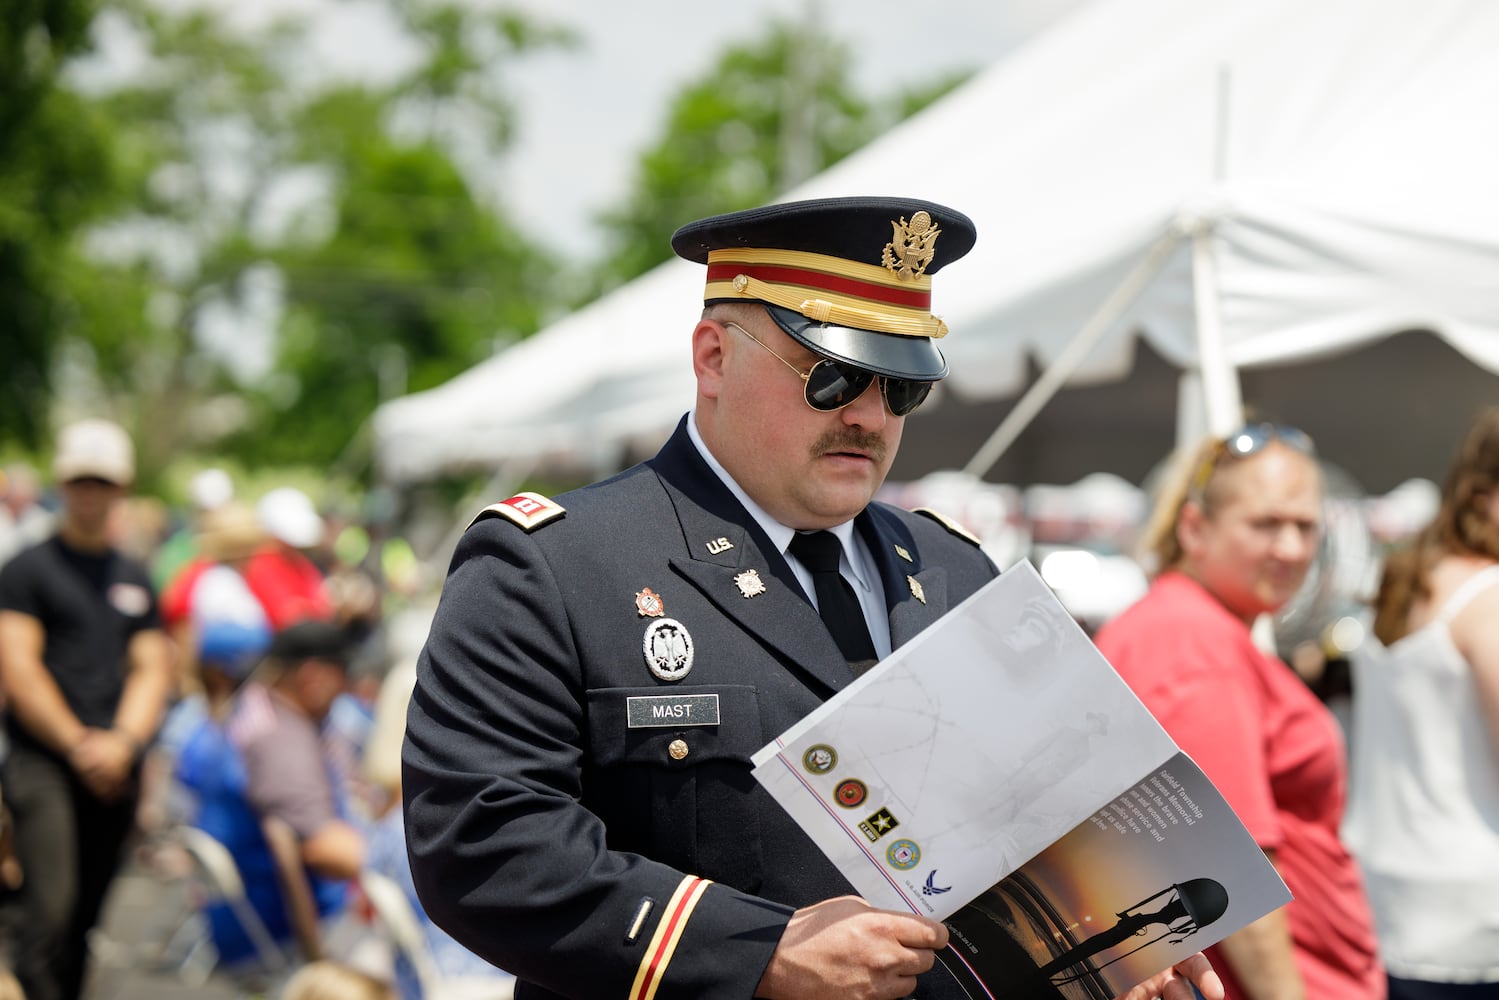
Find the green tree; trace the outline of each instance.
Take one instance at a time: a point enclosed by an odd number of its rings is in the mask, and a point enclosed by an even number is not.
[[[555,308],[550,250],[518,239],[503,210],[473,182],[512,141],[515,112],[505,98],[505,77],[531,50],[570,39],[530,21],[454,0],[388,4],[416,54],[405,71],[377,82],[323,78],[308,72],[310,25],[294,16],[256,33],[233,32],[209,12],[176,13],[142,0],[120,0],[108,9],[152,54],[149,67],[78,103],[111,126],[120,210],[90,230],[86,244],[97,267],[66,287],[73,320],[49,365],[69,374],[59,391],[96,399],[135,425],[146,479],[179,455],[209,451],[251,463],[300,462],[324,468],[343,452],[381,396],[436,384],[537,325],[545,310]],[[269,372],[245,368],[243,346],[270,319],[277,328],[260,353],[273,361]],[[60,329],[54,314],[40,328],[51,337]],[[258,323],[245,319],[262,305]]]
[[[522,236],[505,219],[481,207],[451,161],[436,146],[399,144],[375,135],[342,165],[346,168],[336,203],[338,226],[329,240],[274,256],[286,276],[287,303],[277,367],[281,379],[296,378],[295,393],[287,395],[278,383],[254,395],[261,417],[250,426],[273,431],[246,440],[261,458],[273,461],[326,460],[347,443],[356,425],[350,418],[368,414],[386,396],[439,384],[493,352],[497,340],[509,341],[536,330],[550,301],[546,293],[557,267],[551,256]]]
[[[762,38],[727,50],[707,74],[686,86],[672,102],[664,133],[639,159],[631,193],[622,205],[601,216],[611,250],[600,270],[600,284],[606,288],[637,276],[670,256],[669,235],[686,220],[763,204],[854,151],[898,121],[932,102],[968,77],[962,71],[875,102],[859,97],[852,81],[849,48],[808,24],[772,22]]]
[[[78,254],[74,237],[82,226],[108,209],[118,190],[110,130],[99,114],[77,95],[58,85],[67,57],[84,50],[95,5],[91,0],[12,0],[0,22],[0,318],[0,347],[5,375],[0,392],[0,439],[35,448],[46,426],[60,331],[75,327],[78,317],[70,306],[71,288],[86,283],[81,272],[90,267]]]

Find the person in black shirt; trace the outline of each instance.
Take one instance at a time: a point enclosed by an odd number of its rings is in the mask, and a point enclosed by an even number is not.
[[[14,816],[17,854],[24,876],[20,891],[5,902],[15,970],[29,1000],[77,1000],[85,978],[88,932],[95,923],[133,823],[140,757],[159,726],[172,682],[172,662],[146,569],[113,548],[109,532],[110,512],[134,478],[133,448],[124,430],[109,421],[85,420],[63,428],[53,465],[64,503],[56,535],[19,553],[0,570],[0,681],[6,701],[6,734],[11,745],[3,769],[4,797]]]

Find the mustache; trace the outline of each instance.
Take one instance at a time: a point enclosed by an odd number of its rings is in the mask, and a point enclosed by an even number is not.
[[[820,456],[835,452],[856,451],[868,454],[876,463],[884,462],[888,448],[885,439],[878,434],[846,427],[830,431],[821,436],[813,446],[813,455]]]

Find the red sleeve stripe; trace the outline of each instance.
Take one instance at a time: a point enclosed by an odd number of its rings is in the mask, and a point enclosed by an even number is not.
[[[629,994],[630,1000],[653,1000],[663,976],[672,958],[692,912],[711,881],[688,875],[679,884],[665,910],[646,951]]]

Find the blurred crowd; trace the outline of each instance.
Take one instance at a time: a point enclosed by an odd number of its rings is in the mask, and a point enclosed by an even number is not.
[[[405,626],[394,612],[419,594],[419,568],[410,547],[366,524],[333,515],[292,484],[247,497],[226,470],[206,467],[191,479],[188,507],[178,514],[130,493],[135,467],[130,440],[117,425],[90,419],[61,431],[49,482],[27,465],[7,466],[0,484],[0,683],[6,714],[0,793],[0,996],[77,999],[84,986],[91,934],[112,879],[127,856],[166,879],[194,876],[206,884],[182,961],[228,975],[272,975],[284,997],[424,997],[440,982],[478,984],[471,996],[510,996],[514,979],[470,954],[424,917],[408,868],[401,811],[400,743],[426,618]],[[1288,908],[1233,935],[1211,953],[1235,997],[1280,984],[1287,994],[1431,1000],[1499,994],[1499,929],[1491,901],[1499,872],[1499,407],[1477,417],[1445,484],[1372,498],[1347,495],[1301,431],[1260,423],[1183,453],[1151,492],[1096,476],[1072,489],[991,487],[940,477],[885,490],[902,506],[934,501],[974,527],[1000,566],[1028,555],[1140,697],[1229,799],[1298,896]]]
[[[188,974],[218,974],[290,997],[423,997],[441,980],[478,983],[477,997],[510,995],[513,978],[468,953],[426,920],[410,882],[401,818],[399,748],[421,635],[390,635],[417,590],[417,560],[401,538],[380,538],[375,526],[332,514],[296,485],[279,485],[251,497],[224,468],[205,468],[192,477],[184,510],[133,494],[134,448],[124,430],[109,421],[85,419],[61,430],[49,481],[24,463],[5,468],[0,490],[0,683],[6,717],[0,790],[0,949],[18,990],[33,1000],[73,1000],[83,994],[97,924],[112,881],[126,862],[187,890],[193,910],[160,955]]]

